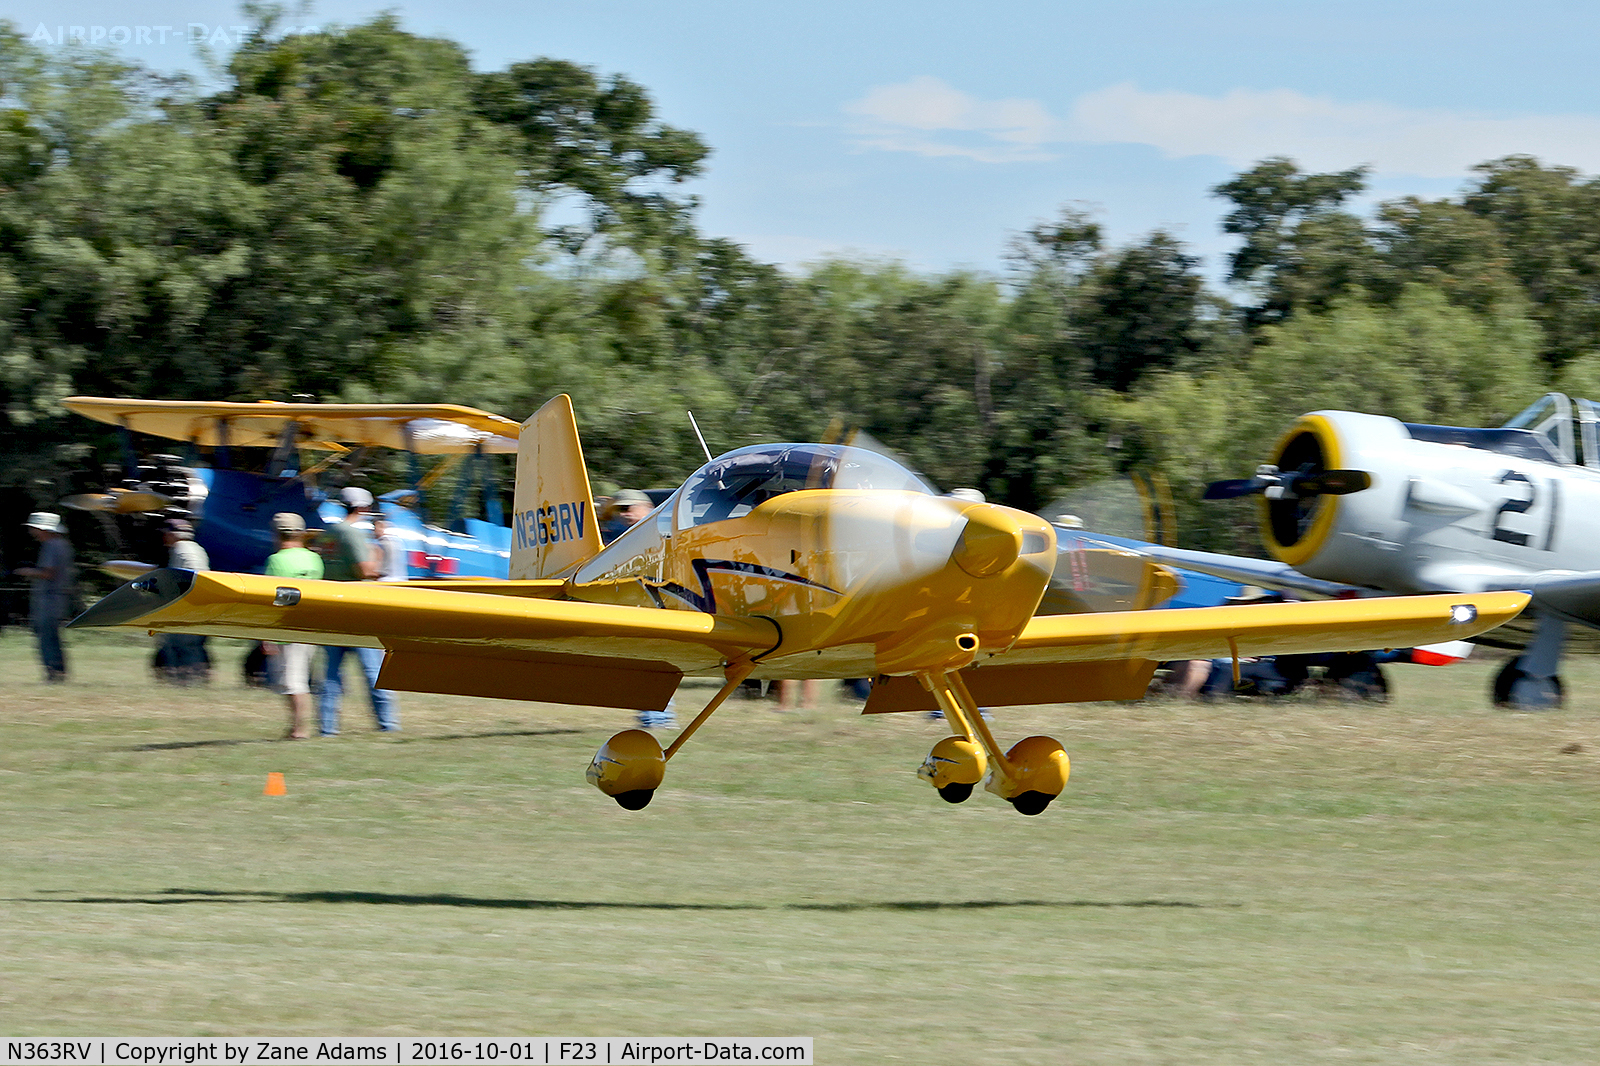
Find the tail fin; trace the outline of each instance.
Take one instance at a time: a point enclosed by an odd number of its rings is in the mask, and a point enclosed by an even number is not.
[[[513,581],[554,577],[598,553],[602,544],[570,397],[562,393],[549,401],[521,426],[516,473],[510,576]]]

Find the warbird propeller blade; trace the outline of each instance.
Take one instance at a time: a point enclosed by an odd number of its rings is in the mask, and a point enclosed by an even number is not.
[[[1309,464],[1298,471],[1283,474],[1276,466],[1266,465],[1258,468],[1255,478],[1224,480],[1209,483],[1203,494],[1203,499],[1214,500],[1259,494],[1271,499],[1282,499],[1292,496],[1303,499],[1326,495],[1346,495],[1370,488],[1372,484],[1371,476],[1362,470],[1312,470]]]

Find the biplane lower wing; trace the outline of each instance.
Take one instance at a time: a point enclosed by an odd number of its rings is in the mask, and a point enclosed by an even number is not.
[[[521,582],[494,596],[495,582],[473,583],[472,591],[365,582],[300,581],[239,574],[157,570],[120,588],[70,623],[74,626],[129,626],[150,630],[387,649],[383,685],[410,690],[651,709],[665,705],[683,674],[718,675],[728,663],[753,662],[779,650],[781,632],[772,620],[548,599],[554,582]],[[963,671],[977,696],[998,704],[1136,698],[1154,661],[1406,647],[1475,635],[1513,618],[1529,600],[1524,592],[1482,593],[1035,617],[1011,647]],[[919,709],[923,703],[889,683],[868,711]],[[807,655],[787,654],[772,661],[790,676],[805,677]]]

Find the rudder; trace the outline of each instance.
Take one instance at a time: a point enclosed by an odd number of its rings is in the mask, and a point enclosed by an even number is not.
[[[562,393],[549,401],[522,424],[517,461],[509,577],[515,581],[555,577],[598,553],[602,545],[570,396]]]

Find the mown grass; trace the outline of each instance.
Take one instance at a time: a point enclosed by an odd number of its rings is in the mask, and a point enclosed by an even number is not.
[[[1599,662],[1584,658],[1567,666],[1568,709],[1535,716],[1492,711],[1482,698],[1491,664],[1393,670],[1398,697],[1386,707],[1319,701],[1082,705],[999,712],[1002,738],[1050,731],[1073,751],[1073,786],[1048,813],[1026,820],[987,796],[951,808],[911,775],[942,727],[917,716],[861,717],[843,702],[785,715],[760,702],[731,703],[673,761],[665,788],[646,812],[625,813],[583,784],[582,769],[602,739],[632,722],[626,712],[406,695],[402,736],[373,734],[364,705],[347,705],[344,737],[283,744],[280,699],[238,687],[230,669],[207,689],[166,689],[146,681],[143,643],[109,634],[76,639],[73,684],[36,685],[31,646],[13,630],[0,640],[0,1023],[7,1035],[284,1034],[813,1035],[819,1062],[1080,1063],[1590,1063],[1600,1056],[1600,911],[1594,900],[1600,857]],[[285,774],[288,796],[261,795],[268,771]]]

